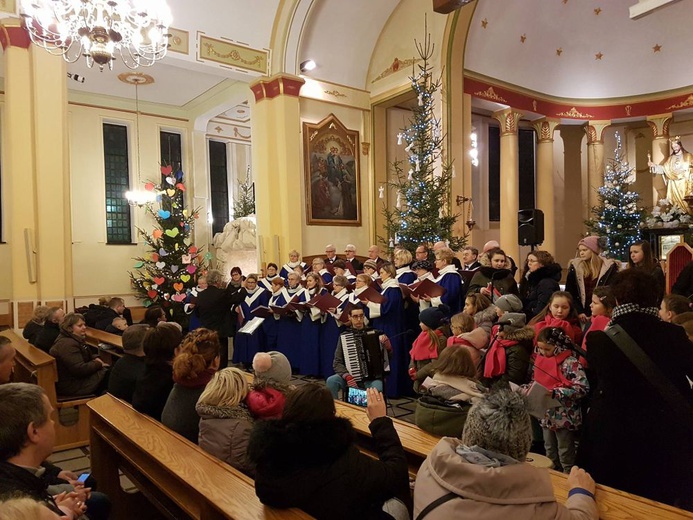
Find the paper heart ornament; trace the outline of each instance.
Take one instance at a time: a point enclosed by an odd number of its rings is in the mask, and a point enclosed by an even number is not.
[[[165,232],[166,235],[172,238],[176,238],[174,237],[178,236],[179,232],[178,228],[173,228],[171,229],[167,229]]]
[[[148,191],[153,191],[155,185],[153,184],[155,183],[149,182],[145,184],[145,189]]]
[[[190,246],[189,250],[188,250],[190,254],[194,254],[197,253],[198,249],[197,250],[196,246]]]
[[[209,252],[207,252],[204,256],[205,260],[210,260],[212,258],[212,254]]]
[[[171,177],[167,177],[166,180],[166,182],[170,185],[175,185],[175,179]]]
[[[171,215],[172,214],[168,211],[160,209],[159,211],[158,209],[158,215],[163,219],[168,219]]]
[[[182,274],[180,278],[182,282],[186,283],[190,281],[191,278],[190,275],[186,274]]]
[[[185,191],[185,187],[184,184],[180,183],[177,183],[176,186],[180,191]]]
[[[153,253],[149,256],[151,256],[151,260],[156,262],[157,261],[159,260],[159,255],[157,253]]]
[[[162,175],[170,175],[172,172],[172,166],[168,165],[169,166],[163,166],[161,167],[161,171]]]
[[[172,265],[170,268],[172,273],[177,273],[179,269],[179,266],[177,265]]]
[[[170,294],[169,293],[165,293],[164,295],[164,299],[167,300],[169,300],[170,296]]]
[[[188,210],[186,209],[185,208],[182,212],[183,215],[186,219],[188,216]]]
[[[158,295],[157,291],[151,290],[150,289],[147,293],[147,294],[152,300],[156,298]]]
[[[160,248],[159,251],[159,256],[162,257],[168,256],[168,252],[163,248]]]
[[[166,191],[168,196],[171,197],[173,197],[175,194],[175,190],[173,189],[167,189]]]
[[[165,266],[166,265],[165,262],[160,261],[155,264],[158,269],[163,269]]]
[[[184,287],[183,283],[178,282],[173,284],[174,289],[178,292],[182,291]]]
[[[176,178],[178,181],[182,181],[184,175],[182,169],[179,168],[176,172],[175,174]]]
[[[138,269],[144,266],[144,262],[138,261],[140,262],[138,262],[134,264],[134,268]]]
[[[193,274],[196,272],[197,268],[195,265],[191,264],[189,265],[188,265],[186,269],[188,273]]]
[[[185,300],[186,296],[185,294],[177,294],[173,296],[172,299],[177,302],[181,302]]]
[[[191,260],[191,255],[188,255],[184,254],[181,256],[181,260],[183,264],[190,264],[192,259]]]
[[[158,289],[158,284],[151,284],[150,289],[154,290]]]
[[[194,213],[194,215],[193,215],[195,219],[199,219],[199,213]]]
[[[155,239],[159,239],[163,235],[163,231],[160,229],[155,229],[152,233],[153,238]]]
[[[153,280],[155,283],[160,285],[164,283],[165,283],[165,277],[154,277]]]

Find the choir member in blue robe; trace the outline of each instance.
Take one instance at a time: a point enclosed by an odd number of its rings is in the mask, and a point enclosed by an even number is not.
[[[274,314],[273,318],[275,319],[277,334],[277,345],[276,350],[284,354],[290,362],[292,369],[296,370],[300,370],[300,337],[301,327],[294,311],[289,315],[284,315]],[[272,284],[275,291],[270,299],[270,306],[283,307],[293,300],[293,296],[297,296],[298,287],[294,286],[290,295],[288,288],[284,287],[284,280],[278,276],[273,279]],[[294,282],[296,282],[296,276],[294,276]],[[280,290],[276,291],[279,286]]]
[[[395,250],[394,255],[394,264],[396,268],[396,276],[398,283],[408,285],[416,281],[417,277],[410,267],[412,260],[412,255],[408,250],[400,248]]]
[[[393,264],[386,262],[381,265],[379,273],[382,281],[381,292],[385,300],[379,304],[368,301],[366,311],[373,328],[382,331],[390,340],[392,347],[390,363],[391,373],[386,382],[386,395],[393,397],[412,394],[412,382],[407,373],[409,361],[408,352],[406,348],[407,338],[402,294],[396,279],[396,270]]]
[[[372,284],[372,278],[368,275],[364,273],[360,273],[356,278],[354,284],[355,286],[354,291],[348,294],[348,302],[354,304],[365,304],[358,297],[359,293],[360,294]],[[369,321],[367,315],[364,318],[364,325],[369,326]]]
[[[320,344],[322,332],[322,325],[325,319],[318,308],[310,308],[303,312],[299,313],[301,321],[301,339],[300,362],[302,375],[318,376],[320,373]],[[323,286],[322,277],[317,273],[311,272],[306,275],[306,287],[299,297],[299,301],[306,302],[318,295],[327,293]]]
[[[312,263],[312,268],[311,272],[318,273],[321,277],[324,285],[330,284],[334,276],[326,269],[324,260],[321,258],[315,258]]]
[[[434,281],[446,289],[445,294],[440,297],[428,298],[423,298],[430,302],[431,306],[437,307],[442,303],[446,304],[450,310],[449,318],[461,311],[463,307],[462,294],[463,294],[462,287],[463,281],[452,262],[454,255],[453,251],[447,247],[439,249],[435,252],[435,265],[438,270],[438,276]]]
[[[277,273],[277,265],[274,263],[269,263],[266,267],[266,276],[258,281],[259,285],[266,289],[271,293],[272,291],[272,281],[279,276]]]
[[[297,250],[293,250],[289,252],[289,262],[283,264],[279,272],[279,274],[283,279],[288,280],[289,273],[293,272],[297,266],[301,266],[302,270],[305,272],[308,267],[306,263],[300,260],[300,254]]]
[[[191,331],[202,326],[200,320],[194,311],[195,307],[195,303],[200,292],[204,291],[207,287],[207,280],[205,276],[199,276],[197,282],[197,286],[190,291],[186,297],[184,308],[185,313],[189,316],[188,331]]]
[[[409,267],[412,262],[412,256],[411,252],[403,248],[396,248],[393,256],[396,269],[396,278],[398,283],[408,285],[416,281],[417,277],[415,272]],[[419,327],[419,304],[408,297],[404,298],[405,318],[405,325],[406,329],[417,330]],[[408,353],[415,338],[411,336],[405,336],[405,347]]]
[[[338,339],[345,325],[339,320],[342,311],[348,301],[347,278],[342,275],[336,275],[333,280],[333,288],[332,295],[339,299],[342,303],[333,311],[326,315],[326,319],[323,326],[320,350],[321,369],[320,373],[322,377],[326,378],[334,373],[333,366],[333,362]],[[344,261],[338,259],[335,263]]]
[[[246,279],[245,284],[247,294],[246,298],[242,301],[236,309],[239,315],[239,322],[240,326],[244,325],[249,321],[254,318],[252,311],[261,306],[267,306],[270,298],[270,292],[258,285],[258,274],[249,274]],[[254,355],[258,352],[265,350],[266,340],[265,332],[262,326],[257,328],[253,334],[237,333],[234,339],[234,347],[233,363],[237,364],[242,363],[246,366],[251,366]]]
[[[341,259],[337,259],[332,265],[333,271],[334,269],[335,276],[343,276],[347,279],[347,283],[352,284],[355,282],[356,276],[351,273],[347,268],[346,262]]]

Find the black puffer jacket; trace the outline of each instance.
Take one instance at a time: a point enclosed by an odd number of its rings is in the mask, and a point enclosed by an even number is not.
[[[255,424],[248,447],[248,457],[256,466],[255,490],[262,503],[279,508],[298,507],[319,519],[333,519],[358,520],[390,518],[381,508],[386,500],[396,497],[410,504],[407,462],[404,450],[390,418],[377,418],[369,425],[379,458],[375,460],[361,453],[355,445],[355,432],[348,419],[340,418],[312,422],[260,421]]]
[[[547,305],[552,294],[556,291],[560,290],[559,282],[561,278],[562,270],[561,265],[554,263],[542,267],[533,272],[528,273],[527,277],[523,279],[520,285],[520,292],[523,304],[523,311],[526,315],[528,321],[536,315]]]

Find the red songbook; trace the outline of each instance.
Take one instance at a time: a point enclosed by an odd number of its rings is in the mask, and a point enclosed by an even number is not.
[[[272,316],[272,312],[270,308],[266,306],[259,306],[254,309],[250,312],[254,316],[264,318],[268,318]]]
[[[385,299],[383,295],[376,290],[373,286],[369,286],[357,296],[361,301],[366,300],[375,303],[382,303]]]
[[[289,306],[291,304],[288,304],[284,306],[280,306],[270,305],[270,308],[272,312],[273,313],[280,316],[290,316],[294,315],[294,309]]]
[[[432,297],[439,297],[445,295],[446,289],[434,282],[429,279],[423,279],[412,292],[419,297],[427,296]]]
[[[312,306],[318,308],[321,312],[326,313],[331,309],[336,309],[342,302],[341,300],[328,293],[318,296],[314,298],[307,303]]]
[[[416,281],[409,285],[400,283],[399,286],[402,292],[404,297],[409,297],[418,286],[421,282],[420,281]]]
[[[347,324],[350,322],[349,315],[352,309],[358,307],[351,302],[348,302],[344,307],[340,316],[338,319],[341,323]]]

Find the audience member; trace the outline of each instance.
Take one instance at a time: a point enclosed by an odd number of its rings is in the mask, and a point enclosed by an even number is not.
[[[12,498],[0,503],[0,520],[59,520],[60,518],[57,514],[41,502],[30,498]]]
[[[33,309],[34,310],[31,318],[25,325],[23,329],[22,335],[30,344],[35,345],[38,337],[43,328],[44,324],[50,313],[50,308],[46,306],[40,305]]]
[[[45,319],[43,328],[37,336],[35,346],[48,353],[60,334],[60,325],[65,317],[65,313],[63,309],[59,307],[50,307],[47,318]]]
[[[480,379],[483,373],[481,360],[489,345],[489,334],[483,327],[476,327],[474,318],[468,314],[463,312],[455,315],[451,318],[450,328],[453,335],[447,339],[447,347],[455,345],[459,346],[466,350],[469,354],[476,371],[474,377]]]
[[[525,325],[525,315],[519,312],[509,312],[497,307],[497,312],[500,316],[497,324],[493,327],[491,336],[490,345],[483,362],[484,368],[482,381],[488,388],[499,382],[511,382],[518,385],[528,383],[528,371],[534,336],[534,328]]]
[[[467,294],[480,293],[488,297],[493,302],[501,296],[507,294],[519,294],[517,284],[511,271],[506,267],[507,259],[508,258],[503,250],[496,248],[488,251],[487,254],[489,265],[483,265],[475,273],[471,281]]]
[[[11,382],[14,373],[16,350],[9,339],[4,336],[0,336],[0,385],[1,385]]]
[[[585,422],[578,451],[578,463],[592,473],[597,481],[601,484],[668,504],[693,510],[693,449],[691,423],[692,411],[673,406],[666,396],[680,394],[680,400],[690,407],[693,402],[693,392],[687,378],[693,379],[693,350],[683,328],[661,321],[658,316],[656,283],[654,278],[639,270],[627,269],[614,277],[611,288],[617,303],[612,315],[611,326],[605,331],[591,332],[587,340],[587,354],[592,400]],[[650,367],[643,373],[640,359],[624,352],[640,352]],[[654,371],[661,371],[663,387],[659,388],[651,381]],[[641,455],[646,446],[646,456]]]
[[[462,254],[463,270],[475,270],[482,266],[478,260],[479,253],[478,249],[472,246],[465,246],[462,250]]]
[[[387,518],[382,511],[397,519],[411,518],[404,503],[410,502],[408,470],[406,456],[391,419],[387,417],[384,398],[375,388],[369,388],[367,413],[378,459],[374,459],[360,452],[354,443],[355,432],[348,419],[337,417],[333,397],[323,385],[307,382],[288,395],[283,417],[279,420],[256,422],[250,438],[247,457],[256,465],[255,488],[261,503],[280,508],[297,507],[317,518]]]
[[[104,330],[112,323],[114,318],[122,317],[125,306],[124,299],[119,297],[113,297],[108,302],[108,309],[104,311],[94,326],[100,330]]]
[[[662,298],[665,292],[665,275],[659,263],[653,254],[649,241],[643,240],[639,240],[630,245],[629,250],[628,268],[633,269],[640,269],[654,277],[658,288],[658,299]]]
[[[360,271],[363,269],[363,265],[360,260],[356,259],[356,247],[352,244],[347,244],[345,247],[345,261],[347,265],[347,269],[355,276]]]
[[[158,305],[152,305],[145,310],[144,318],[142,323],[147,325],[151,327],[156,327],[159,322],[168,322],[166,314],[162,307]]]
[[[463,311],[466,314],[472,316],[477,327],[482,328],[490,336],[493,325],[498,319],[496,307],[487,296],[478,293],[467,294]]]
[[[127,320],[123,317],[117,317],[112,320],[112,323],[105,328],[105,332],[117,335],[122,336],[124,332],[128,327]]]
[[[56,383],[56,391],[59,396],[78,396],[104,393],[108,385],[109,366],[93,352],[86,343],[86,324],[81,314],[68,313],[60,326],[60,333],[49,353],[56,359],[58,374],[58,379]]]
[[[254,469],[247,459],[247,448],[254,420],[247,407],[245,400],[249,390],[244,371],[236,368],[226,368],[215,373],[198,399],[195,409],[199,416],[199,445],[202,449],[237,469],[253,477]]]
[[[533,251],[528,254],[519,287],[519,293],[523,303],[523,309],[529,321],[542,310],[548,303],[552,294],[560,289],[560,282],[562,271],[561,266],[555,262],[553,257],[548,251]]]
[[[145,324],[137,324],[130,327],[123,333],[122,340],[123,353],[122,357],[115,362],[111,370],[108,385],[108,392],[114,396],[127,402],[132,403],[135,389],[138,381],[143,378],[146,367],[143,343],[146,334],[150,327]]]
[[[277,351],[259,352],[254,356],[252,364],[254,372],[254,379],[246,400],[247,407],[255,419],[277,419],[281,417],[285,403],[285,397],[292,388],[290,384],[292,374],[289,362],[285,355]]]
[[[166,426],[194,443],[198,443],[199,425],[199,418],[196,412],[195,407],[200,396],[208,383],[219,368],[221,347],[217,333],[208,329],[200,328],[188,334],[183,340],[173,361],[173,378],[175,383],[169,395],[161,415],[161,422]]]
[[[659,313],[660,318],[664,321],[670,323],[672,322],[673,318],[680,314],[693,311],[693,305],[688,298],[675,294],[670,294],[665,296],[661,301]]]
[[[143,348],[145,355],[145,367],[143,377],[137,380],[132,399],[133,407],[140,412],[150,416],[158,421],[161,421],[161,415],[170,393],[174,385],[172,363],[176,351],[182,340],[182,334],[179,329],[166,324],[148,329],[143,340]]]
[[[530,421],[523,397],[506,389],[485,396],[469,410],[461,440],[453,437],[443,437],[426,459],[418,472],[414,492],[414,517],[429,520],[457,518],[518,518],[538,520],[570,519],[597,520],[599,515],[594,498],[595,482],[585,471],[574,467],[568,479],[569,495],[564,506],[552,498],[554,493],[551,477],[547,471],[524,463],[530,448],[532,437]]]
[[[414,384],[414,391],[418,392],[421,385],[425,379],[433,374],[434,363],[445,348],[450,331],[448,324],[449,309],[444,303],[437,307],[430,307],[420,312],[419,317],[420,334],[414,341],[410,353],[410,360],[408,373]]]

